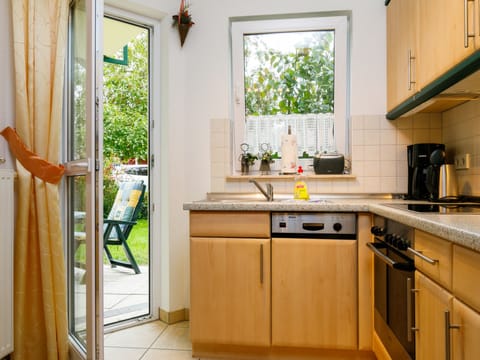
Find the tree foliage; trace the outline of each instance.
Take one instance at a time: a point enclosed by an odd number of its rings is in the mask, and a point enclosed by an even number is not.
[[[313,32],[307,48],[299,48],[296,52],[283,53],[268,46],[261,35],[252,35],[245,38],[245,57],[246,61],[245,72],[245,99],[246,115],[274,115],[279,113],[288,114],[324,113],[333,112],[334,100],[334,54],[333,47],[335,34],[331,31]]]
[[[127,66],[108,63],[104,63],[104,96],[103,103],[104,109],[103,113],[104,123],[104,154],[105,158],[118,157],[122,163],[132,159],[147,160],[148,154],[148,95],[149,91],[148,60],[148,33],[146,31],[129,44],[128,55],[129,62]]]

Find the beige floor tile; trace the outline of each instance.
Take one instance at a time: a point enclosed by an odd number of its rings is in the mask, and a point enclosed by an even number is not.
[[[196,358],[192,358],[191,351],[177,350],[152,349],[149,349],[145,355],[141,360],[199,360]]]
[[[169,327],[176,327],[189,328],[189,321],[183,321],[173,324],[169,325]]]
[[[164,349],[187,350],[191,350],[190,333],[189,327],[169,326],[156,340],[151,347],[157,349]]]
[[[144,354],[148,350],[144,349],[127,348],[105,347],[104,350],[104,356],[105,360],[140,360]]]
[[[149,348],[152,344],[159,336],[166,329],[167,325],[159,321],[155,321],[149,323],[118,331],[110,334],[105,340],[105,347],[110,347],[142,348]]]

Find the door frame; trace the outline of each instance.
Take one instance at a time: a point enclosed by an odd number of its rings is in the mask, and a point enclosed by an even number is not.
[[[86,135],[86,159],[65,162],[65,176],[81,175],[86,177],[86,209],[85,220],[86,248],[86,271],[85,275],[86,291],[86,349],[82,348],[75,338],[69,334],[69,354],[72,359],[102,360],[104,357],[103,308],[103,234],[99,233],[98,229],[103,229],[103,198],[102,194],[103,180],[98,164],[103,163],[102,153],[98,150],[103,148],[102,139],[97,135],[102,133],[102,118],[103,58],[98,55],[103,53],[103,22],[98,20],[103,18],[103,0],[85,0],[86,54],[86,107],[85,111]],[[64,205],[68,202],[67,186],[64,186]],[[69,139],[68,132],[68,127],[65,127],[65,139]],[[68,144],[64,144],[64,157],[68,148]],[[65,232],[65,239],[69,239],[67,226]],[[67,218],[65,223],[72,223],[74,219]],[[65,120],[69,114],[65,112]],[[69,101],[67,96],[64,101]],[[70,60],[70,54],[66,59]]]

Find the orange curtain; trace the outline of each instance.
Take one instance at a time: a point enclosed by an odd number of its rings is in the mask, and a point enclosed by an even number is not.
[[[15,339],[14,360],[68,359],[68,338],[66,294],[66,280],[60,210],[59,186],[36,177],[17,158],[18,187],[17,214],[14,261],[15,265],[14,296],[15,306],[14,319]],[[66,49],[69,0],[11,0],[13,20],[13,41],[14,45],[16,131],[26,148],[49,163],[59,164],[65,55]]]

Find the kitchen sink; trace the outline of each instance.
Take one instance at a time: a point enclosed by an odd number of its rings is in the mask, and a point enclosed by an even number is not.
[[[199,202],[209,202],[230,203],[253,202],[268,202],[266,198],[260,193],[207,193],[207,197]],[[310,200],[299,200],[293,199],[293,195],[289,194],[275,194],[274,197],[273,202],[304,202],[327,203],[331,203],[331,201],[319,196],[311,196]]]

